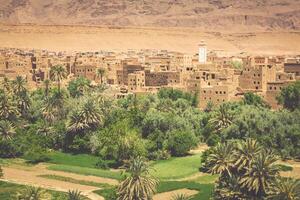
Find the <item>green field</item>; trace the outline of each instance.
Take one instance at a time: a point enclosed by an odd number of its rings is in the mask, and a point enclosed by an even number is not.
[[[99,159],[98,157],[92,155],[82,154],[78,154],[76,155],[64,153],[56,151],[48,153],[48,155],[50,159],[48,162],[50,163],[64,165],[69,165],[82,167],[95,168],[96,166],[96,164]]]
[[[185,178],[199,172],[200,162],[200,155],[195,155],[191,156],[175,158],[171,158],[167,160],[166,160],[157,161],[150,166],[153,168],[152,175],[158,178],[163,180],[167,180]]]

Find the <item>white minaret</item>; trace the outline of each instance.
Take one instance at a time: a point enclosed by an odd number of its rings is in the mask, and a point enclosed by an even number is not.
[[[202,64],[206,64],[207,60],[207,47],[204,41],[201,41],[200,45],[199,43],[199,63]]]

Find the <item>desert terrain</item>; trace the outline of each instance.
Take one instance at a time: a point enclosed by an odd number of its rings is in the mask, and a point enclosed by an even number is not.
[[[238,54],[244,52],[251,54],[277,55],[280,54],[300,54],[300,31],[269,31],[244,32],[240,33],[234,32],[220,32],[206,31],[196,28],[180,28],[176,27],[170,28],[154,27],[156,28],[144,27],[133,27],[121,28],[86,26],[75,26],[33,25],[6,25],[2,24],[0,27],[0,47],[38,49],[44,49],[58,51],[97,51],[101,50],[120,51],[125,51],[129,49],[163,49],[188,53],[197,53],[197,45],[201,40],[205,40],[208,46],[209,50],[214,50],[222,54]]]

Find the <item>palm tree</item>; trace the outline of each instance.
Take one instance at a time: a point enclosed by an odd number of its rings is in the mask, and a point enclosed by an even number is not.
[[[82,118],[84,124],[90,127],[99,125],[103,120],[103,116],[100,112],[95,103],[92,99],[88,99],[84,104],[83,106],[80,114]]]
[[[15,80],[12,81],[12,83],[13,91],[15,95],[19,95],[21,93],[26,90],[26,86],[25,88],[27,82],[26,79],[21,76],[17,76]]]
[[[214,199],[219,199],[234,200],[238,200],[247,199],[245,195],[242,193],[241,188],[239,184],[239,177],[238,177],[235,175],[226,178],[226,180],[221,180],[217,181],[217,182],[214,193]]]
[[[65,68],[62,66],[58,65],[53,67],[52,67],[50,71],[50,77],[52,81],[56,81],[58,85],[58,89],[60,92],[61,88],[61,81],[67,77],[67,73]]]
[[[5,76],[1,84],[3,88],[6,93],[10,93],[11,91],[11,81],[6,77]]]
[[[27,188],[21,191],[17,194],[17,199],[20,200],[41,200],[45,199],[44,196],[44,191],[40,188],[33,187],[29,186],[30,187],[25,187]]]
[[[1,91],[0,89],[0,118],[3,119],[10,119],[17,115],[18,112],[16,108],[13,104],[11,99],[10,99],[8,94],[3,92],[3,90]]]
[[[234,159],[233,155],[234,149],[234,145],[231,143],[218,143],[214,148],[211,154],[208,156],[207,161],[208,171],[213,174],[220,174],[222,178],[223,177],[227,177],[233,175],[231,171],[234,165]]]
[[[289,178],[279,178],[275,180],[273,185],[270,188],[268,199],[273,200],[300,200],[300,180]]]
[[[233,116],[230,110],[230,108],[228,104],[221,104],[219,108],[216,112],[214,116],[209,120],[209,124],[217,131],[221,131],[221,130],[230,126],[232,122],[233,118]]]
[[[50,81],[51,80],[48,79],[44,80],[43,84],[44,82],[44,86],[45,88],[44,89],[45,93],[45,97],[48,97],[50,88]]]
[[[81,193],[80,191],[76,190],[71,190],[73,191],[69,190],[68,195],[68,200],[82,200]]]
[[[250,138],[245,140],[246,141],[238,142],[235,155],[235,166],[239,171],[245,169],[245,168],[250,166],[252,161],[253,161],[255,156],[259,153],[260,153],[262,149],[261,147],[256,140]]]
[[[80,112],[81,111],[75,110],[70,114],[68,124],[68,130],[71,132],[75,133],[77,132],[85,129],[88,128],[87,124],[84,123],[83,121],[84,121],[82,116]]]
[[[42,109],[43,115],[46,121],[51,124],[54,121],[58,119],[58,120],[64,117],[65,117],[65,106],[64,108],[65,102],[65,97],[64,93],[59,91],[55,90],[51,96],[46,98],[44,101],[44,106]]]
[[[241,177],[240,181],[241,187],[246,189],[249,192],[254,195],[258,197],[262,197],[266,195],[267,190],[275,179],[279,172],[279,166],[275,163],[278,159],[273,152],[266,151],[264,150],[254,157],[253,162],[250,167],[246,167],[246,172],[243,177]]]
[[[10,121],[2,120],[4,121],[0,121],[0,131],[1,139],[4,140],[10,140],[12,136],[13,135],[15,134],[15,130],[12,124],[13,123],[8,122]]]
[[[177,194],[173,196],[172,195],[172,200],[191,200],[191,197],[187,196],[189,195],[183,194]]]
[[[148,200],[152,199],[153,194],[155,193],[158,182],[156,179],[149,175],[149,170],[148,166],[142,158],[138,157],[136,158],[131,160],[129,169],[126,171],[130,174],[129,175],[119,186],[117,190],[118,200]]]
[[[98,78],[99,77],[100,77],[101,85],[103,82],[103,77],[105,73],[106,72],[104,68],[98,68],[96,72]]]
[[[16,96],[16,101],[19,113],[23,114],[21,115],[23,116],[27,115],[29,109],[31,104],[31,100],[26,90],[25,90],[21,92]]]

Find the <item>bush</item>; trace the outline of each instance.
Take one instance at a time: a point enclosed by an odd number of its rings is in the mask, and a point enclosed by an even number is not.
[[[12,141],[4,141],[0,140],[0,158],[11,158],[17,156],[21,155],[20,154],[19,150],[16,147]]]
[[[0,178],[4,177],[3,176],[3,171],[0,165]]]
[[[177,130],[171,132],[170,133],[167,144],[169,150],[173,156],[183,156],[187,154],[189,150],[197,145],[197,141],[196,137],[192,132],[184,130],[183,131]]]
[[[278,165],[280,169],[280,171],[284,171],[284,172],[288,171],[292,171],[293,169],[293,167],[291,166],[286,165],[282,164],[278,164]]]
[[[36,164],[41,162],[45,162],[50,160],[49,156],[48,156],[46,151],[40,147],[35,147],[31,149],[26,152],[25,151],[24,158],[25,159],[30,163]]]
[[[148,154],[148,158],[152,160],[166,160],[170,158],[171,156],[169,152],[165,150],[156,150],[158,151],[150,152]]]
[[[221,141],[221,137],[220,139],[219,135],[215,134],[213,134],[210,136],[209,137],[206,142],[208,146],[214,146]]]
[[[99,158],[99,159],[96,164],[95,163],[96,168],[105,169],[113,168],[117,168],[123,164],[114,160],[104,160],[101,158]]]

